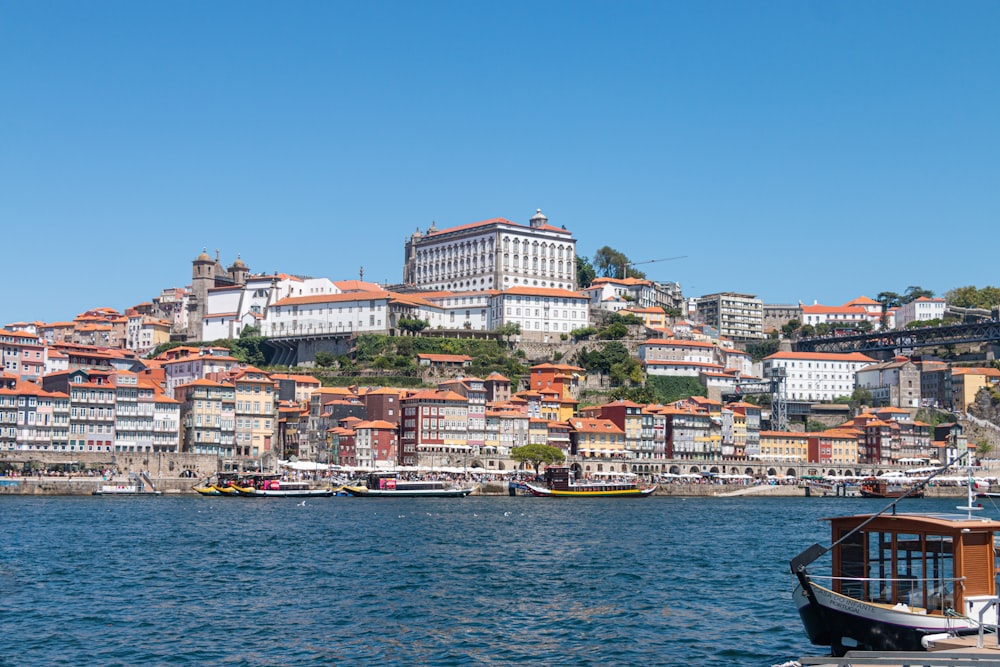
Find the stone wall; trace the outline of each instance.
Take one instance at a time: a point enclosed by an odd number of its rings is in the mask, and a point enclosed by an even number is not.
[[[79,470],[90,469],[95,470],[116,469],[120,477],[127,478],[129,473],[147,472],[154,481],[158,478],[182,478],[182,474],[189,474],[194,479],[203,479],[218,472],[219,458],[212,455],[185,453],[133,453],[111,452],[64,452],[22,451],[2,451],[0,455],[0,463],[5,463],[16,470],[22,470],[25,464],[34,469],[60,468],[74,465]]]

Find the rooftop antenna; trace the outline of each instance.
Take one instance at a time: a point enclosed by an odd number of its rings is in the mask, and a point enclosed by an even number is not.
[[[362,281],[364,280],[364,269],[362,265],[359,270],[359,280]]]

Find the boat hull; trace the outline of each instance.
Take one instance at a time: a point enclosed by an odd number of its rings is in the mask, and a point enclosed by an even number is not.
[[[598,488],[588,489],[552,489],[545,487],[540,487],[530,484],[525,485],[532,495],[539,497],[622,497],[630,498],[637,497],[647,497],[656,491],[657,486],[645,487],[638,487],[622,489],[602,489]]]
[[[810,642],[816,645],[829,646],[835,655],[842,655],[846,650],[893,651],[926,651],[922,641],[926,636],[945,633],[958,635],[975,633],[979,630],[968,618],[914,612],[886,605],[870,603],[841,595],[807,581],[804,585],[797,586],[793,595],[802,622]]]
[[[296,489],[284,490],[280,489],[260,490],[254,490],[243,495],[255,497],[297,498],[328,497],[334,496],[337,490],[330,488],[328,489]]]

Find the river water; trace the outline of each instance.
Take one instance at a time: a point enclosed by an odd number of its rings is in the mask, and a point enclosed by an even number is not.
[[[771,665],[823,652],[807,643],[790,597],[789,559],[814,541],[828,544],[827,526],[819,517],[880,509],[886,501],[834,498],[677,498],[560,500],[525,497],[471,497],[463,499],[369,499],[341,497],[300,500],[196,497],[30,497],[0,496],[0,626],[5,640],[0,665],[605,665]],[[954,508],[955,499],[904,500],[911,511]]]

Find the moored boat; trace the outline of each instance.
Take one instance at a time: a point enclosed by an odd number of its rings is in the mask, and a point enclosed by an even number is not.
[[[539,484],[526,482],[525,485],[532,495],[540,497],[646,497],[653,494],[658,486],[654,485],[641,486],[636,479],[625,481],[574,481],[573,470],[564,466],[551,466],[546,469],[544,486]]]
[[[924,496],[923,486],[918,482],[904,479],[870,477],[863,480],[860,485],[860,492],[863,497],[874,498],[884,498],[888,499],[905,497],[914,498],[920,498]]]
[[[161,491],[147,490],[135,484],[102,484],[91,493],[94,495],[161,495]]]
[[[218,482],[213,484],[204,484],[192,488],[201,495],[218,495],[232,497],[289,497],[296,498],[319,497],[328,497],[336,494],[337,489],[330,487],[314,488],[309,482],[281,480],[281,475],[260,473],[221,474]]]
[[[458,487],[444,481],[434,480],[405,480],[399,478],[397,473],[381,473],[370,473],[363,484],[357,485],[345,485],[342,490],[352,496],[366,497],[464,497],[469,495],[474,491],[474,487]]]
[[[876,651],[919,651],[929,649],[936,638],[978,633],[981,625],[992,629],[997,626],[994,535],[1000,528],[999,521],[973,516],[978,507],[973,505],[971,487],[964,513],[895,513],[896,499],[879,513],[828,518],[831,526],[831,547],[815,544],[790,561],[791,569],[799,582],[792,595],[811,643],[828,647],[838,657],[853,649]],[[822,574],[808,570],[808,566],[829,553],[829,569]]]

